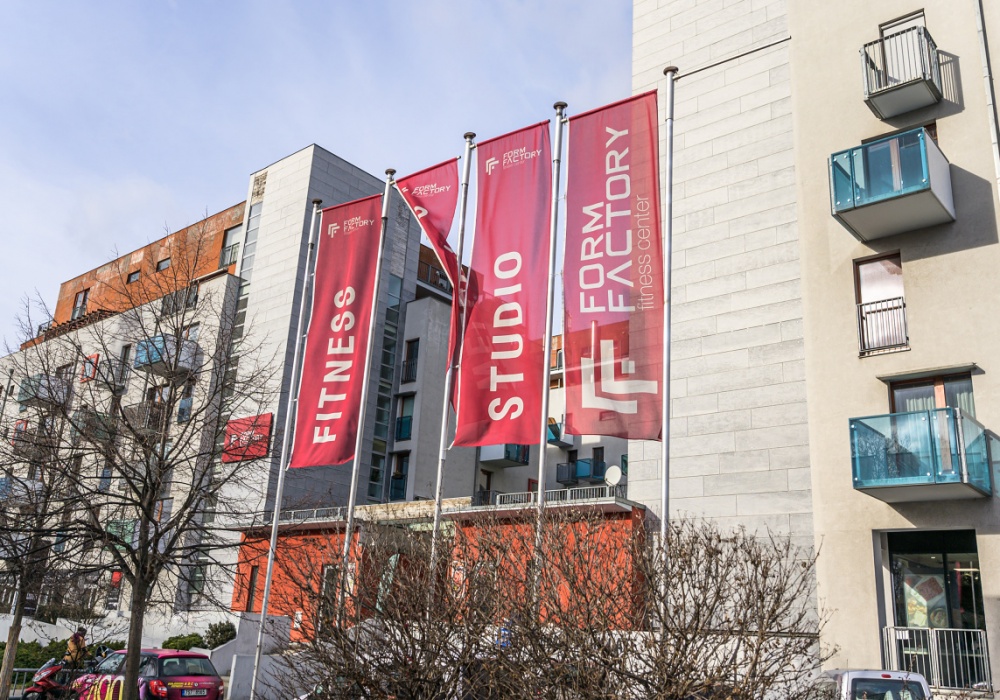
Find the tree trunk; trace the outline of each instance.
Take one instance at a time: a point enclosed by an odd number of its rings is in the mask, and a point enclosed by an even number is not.
[[[0,672],[0,698],[10,698],[12,677],[15,666],[16,655],[22,623],[23,612],[25,604],[26,592],[25,576],[19,576],[15,604],[2,665]]]
[[[147,606],[147,592],[151,585],[137,576],[132,583],[132,598],[130,606],[130,618],[125,667],[123,673],[124,677],[123,700],[139,700],[138,672],[141,660],[142,633],[145,613]]]

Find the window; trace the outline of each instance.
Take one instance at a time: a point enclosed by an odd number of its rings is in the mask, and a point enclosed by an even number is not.
[[[182,338],[193,341],[197,341],[201,324],[195,323],[184,327],[182,331]]]
[[[177,422],[182,423],[189,421],[191,417],[193,402],[194,382],[190,381],[184,385],[178,405]]]
[[[80,382],[86,382],[95,379],[97,376],[100,354],[94,354],[86,357],[82,364],[80,378]]]
[[[855,286],[860,355],[865,355],[880,351],[908,349],[908,341],[900,255],[896,253],[887,256],[855,262]]]
[[[891,397],[891,409],[893,413],[899,413],[947,408],[960,409],[971,417],[975,417],[975,408],[971,375],[961,374],[901,382],[895,382],[890,385]]]
[[[245,609],[246,612],[254,612],[255,601],[257,585],[259,574],[259,566],[252,566],[250,572],[247,591],[247,599]]]
[[[395,438],[397,441],[410,440],[412,436],[412,419],[415,401],[413,395],[400,397],[400,414],[397,420]]]
[[[242,231],[242,225],[240,225],[226,230],[224,234],[222,250],[220,254],[219,268],[225,268],[236,263],[239,251],[239,238]]]
[[[405,500],[406,496],[409,457],[409,453],[401,453],[394,456],[394,467],[390,482],[390,489],[389,500],[394,501]]]
[[[604,463],[605,459],[604,452],[604,447],[593,447],[592,450],[592,457],[593,463],[595,467],[600,463]]]
[[[168,401],[170,396],[171,386],[169,385],[150,386],[146,393],[146,401],[158,404],[162,404]]]
[[[143,656],[139,668],[139,676],[143,678],[149,678],[157,676],[157,657],[153,656]]]
[[[169,268],[171,264],[171,259],[168,257],[161,260],[156,263],[156,268],[155,268],[157,272],[161,272]]]
[[[128,273],[126,281],[128,285],[137,282],[140,276],[140,271],[136,270]]]
[[[405,357],[402,374],[401,383],[407,383],[416,381],[417,375],[417,364],[419,349],[419,339],[414,339],[406,341],[405,350]]]
[[[71,316],[71,320],[77,319],[83,316],[87,313],[87,304],[89,296],[89,289],[84,289],[76,294],[75,296],[73,308]]]

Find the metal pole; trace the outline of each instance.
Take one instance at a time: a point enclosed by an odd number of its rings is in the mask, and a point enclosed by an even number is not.
[[[338,624],[342,619],[346,582],[346,574],[353,532],[362,450],[371,368],[371,359],[373,352],[373,343],[378,313],[378,301],[387,228],[389,200],[395,169],[386,169],[386,178],[383,198],[379,247],[375,270],[375,286],[373,292],[373,302],[368,331],[368,342],[360,397],[361,403],[361,413],[357,430],[348,507],[348,514],[344,537],[344,544],[341,565],[337,615]]]
[[[459,369],[451,356],[448,360],[449,365],[446,374],[441,420],[441,430],[439,446],[439,460],[436,481],[430,569],[432,583],[429,590],[433,593],[437,559],[437,548],[442,509],[443,478],[447,457],[450,415],[451,410],[450,399],[455,375]],[[464,312],[462,275],[462,264],[469,184],[471,171],[471,153],[474,146],[473,140],[477,134],[468,131],[464,136],[466,142],[465,147],[461,191],[458,238],[456,255],[458,264],[457,271],[457,278],[454,282],[454,303],[458,303],[462,317],[457,330],[456,348],[460,347],[462,337],[464,330]]]
[[[544,348],[543,362],[544,366],[541,411],[541,426],[539,448],[537,494],[537,518],[535,540],[536,576],[541,546],[545,488],[545,475],[547,451],[548,420],[551,371],[552,334],[553,326],[556,268],[556,248],[558,217],[558,199],[560,183],[562,139],[565,122],[564,114],[567,104],[561,101],[553,104],[556,111],[555,140],[553,154],[553,174],[550,223],[549,258],[549,273],[547,293],[547,313],[543,340]]]
[[[664,74],[667,78],[667,98],[664,205],[663,223],[664,227],[663,238],[664,312],[663,343],[663,373],[661,445],[662,474],[661,479],[661,512],[660,533],[664,568],[668,561],[669,494],[670,398],[671,324],[672,228],[674,112],[674,86],[678,70],[677,66],[670,66],[664,69]]]
[[[250,700],[255,700],[259,670],[265,632],[265,627],[276,552],[280,514],[286,472],[291,451],[294,421],[297,410],[298,392],[298,384],[301,378],[300,363],[309,288],[311,287],[310,276],[315,274],[313,256],[315,245],[315,235],[319,209],[322,200],[314,199],[309,233],[305,273],[300,299],[300,304],[293,355],[292,374],[289,390],[290,401],[285,417],[278,478],[272,515],[272,525],[264,587],[261,603],[261,614],[255,653],[250,694]]]

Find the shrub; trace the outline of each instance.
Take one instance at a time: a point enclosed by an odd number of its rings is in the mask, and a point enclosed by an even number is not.
[[[174,636],[167,639],[163,642],[162,647],[166,649],[183,650],[187,651],[194,647],[205,648],[205,643],[201,635],[196,632],[191,634]]]
[[[230,621],[224,621],[209,625],[207,632],[204,636],[205,648],[213,649],[235,638],[236,636],[236,629],[234,624]]]

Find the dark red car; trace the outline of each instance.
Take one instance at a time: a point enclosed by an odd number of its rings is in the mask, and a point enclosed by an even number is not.
[[[206,700],[221,700],[225,697],[223,681],[207,656],[199,653],[166,649],[142,649],[139,673],[139,688],[141,700],[180,700],[184,698],[198,698]],[[120,700],[123,695],[125,651],[118,651],[109,655],[90,672],[79,677],[73,685],[79,700]]]

